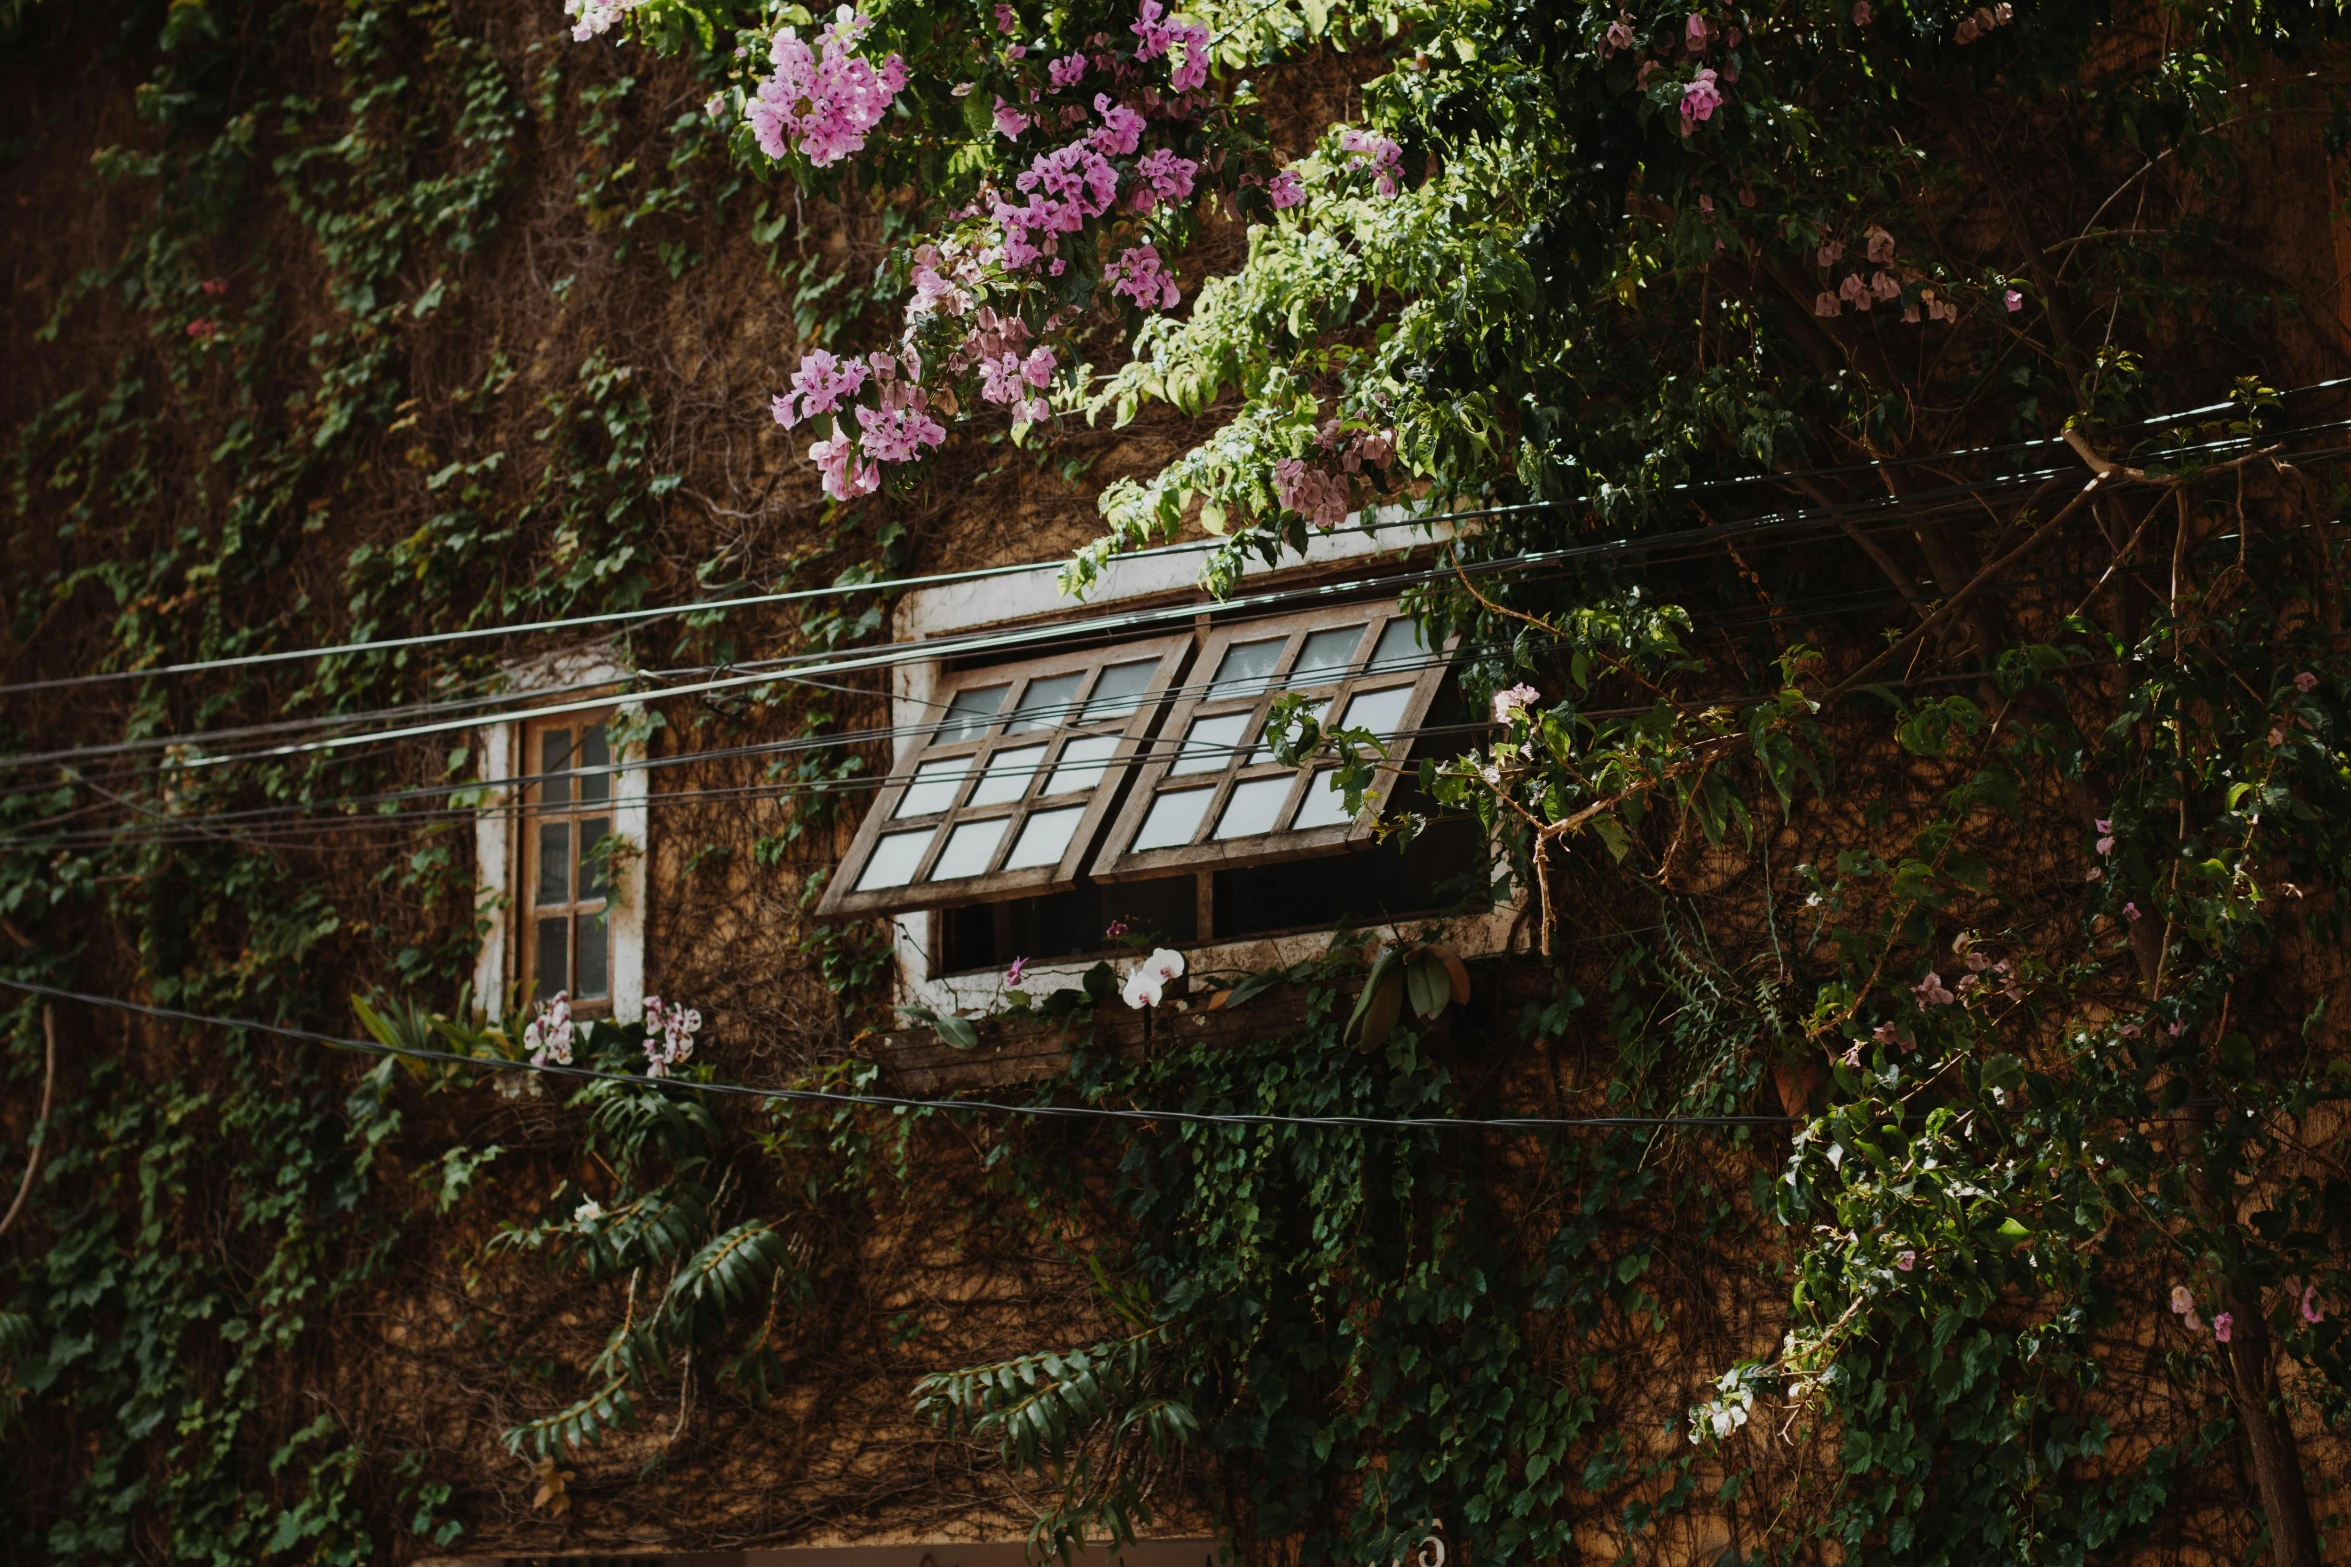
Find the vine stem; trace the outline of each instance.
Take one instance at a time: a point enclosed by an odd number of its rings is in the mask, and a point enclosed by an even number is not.
[[[0,1217],[0,1236],[4,1236],[24,1208],[39,1166],[43,1135],[50,1115],[54,1085],[56,1048],[53,1004],[44,1003],[42,1010],[43,1029],[45,1040],[45,1068],[39,1115],[35,1123],[27,1167],[15,1196],[5,1215]]]

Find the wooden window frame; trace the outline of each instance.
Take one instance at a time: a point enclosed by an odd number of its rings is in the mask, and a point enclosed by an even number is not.
[[[566,984],[573,1015],[585,1019],[611,1016],[619,983],[619,954],[614,925],[618,899],[613,866],[605,866],[605,884],[596,896],[582,896],[589,842],[584,841],[586,824],[602,817],[605,836],[617,836],[622,803],[617,785],[622,770],[607,741],[607,760],[598,768],[582,769],[578,763],[578,735],[606,727],[614,713],[605,710],[519,724],[519,803],[514,851],[515,876],[513,902],[517,976],[524,1007],[534,1006],[540,998],[540,923],[559,917],[566,921]],[[565,869],[567,897],[560,903],[541,902],[542,828],[558,822],[568,824],[569,862]],[[584,998],[577,991],[582,920],[597,919],[605,946],[603,994]],[[573,736],[566,754],[572,765],[558,775],[543,768],[544,736],[560,732]],[[583,799],[582,774],[602,780],[602,799]],[[547,799],[547,779],[563,778],[565,799],[555,804]]]
[[[1195,638],[1185,632],[946,673],[931,694],[932,712],[921,741],[903,751],[862,822],[816,910],[820,918],[917,911],[1073,888],[1190,654]],[[1116,743],[1058,862],[1015,870],[1002,869],[1034,809],[1051,801],[1076,802],[1080,795],[1042,795],[1072,739],[1115,735]],[[995,819],[1007,822],[982,874],[933,883],[931,874],[957,826]],[[1073,673],[1084,676],[1063,721],[1049,728],[1010,734],[1011,721],[1033,683]],[[1156,664],[1124,719],[1082,720],[1102,670],[1149,659]],[[996,755],[1041,743],[1048,749],[1017,799],[982,805],[968,803]],[[902,818],[895,814],[921,766],[960,758],[971,759],[945,809]],[[930,833],[909,879],[902,884],[855,891],[882,839],[921,831]],[[1005,684],[1006,694],[978,734],[949,740],[938,739],[959,693]]]
[[[1360,812],[1347,823],[1300,830],[1284,826],[1249,837],[1219,840],[1212,836],[1237,784],[1287,775],[1293,783],[1274,816],[1276,823],[1291,823],[1323,770],[1321,764],[1293,770],[1273,761],[1252,762],[1272,701],[1287,692],[1290,672],[1312,633],[1361,623],[1365,629],[1352,662],[1340,680],[1304,689],[1331,692],[1328,714],[1341,717],[1357,693],[1405,687],[1402,670],[1367,668],[1390,622],[1413,620],[1396,599],[1326,606],[1298,614],[1218,625],[1203,639],[1190,685],[1173,702],[1148,760],[1140,768],[1087,873],[1096,881],[1115,882],[1190,870],[1229,869],[1336,853],[1370,836],[1368,819],[1384,808],[1400,777],[1401,760],[1384,762]],[[1144,852],[1128,850],[1158,796],[1206,786],[1214,791],[1188,843]],[[1212,698],[1208,689],[1228,648],[1278,636],[1287,641],[1265,686],[1252,695]],[[1194,720],[1237,712],[1249,715],[1222,771],[1172,774]],[[1451,662],[1451,644],[1424,650],[1394,732],[1399,757],[1425,718]]]

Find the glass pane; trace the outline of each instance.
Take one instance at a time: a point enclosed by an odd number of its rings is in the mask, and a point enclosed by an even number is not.
[[[1109,761],[1121,741],[1117,735],[1077,736],[1064,744],[1057,766],[1050,776],[1043,792],[1048,796],[1091,790],[1098,786],[1106,775]]]
[[[538,828],[538,869],[535,902],[544,905],[558,905],[570,902],[571,826],[567,821],[541,822]]]
[[[960,879],[985,873],[1008,824],[1008,818],[997,818],[985,821],[961,823],[954,828],[931,873],[930,880],[937,881]]]
[[[1343,825],[1352,820],[1345,808],[1344,792],[1337,786],[1337,773],[1335,769],[1323,769],[1314,775],[1293,823],[1294,829],[1301,830]]]
[[[1271,763],[1277,760],[1271,744],[1264,743],[1262,736],[1261,741],[1249,758],[1249,766]],[[1319,724],[1325,720],[1330,704],[1326,701],[1308,704],[1302,711],[1305,715],[1312,718]]]
[[[1081,672],[1030,681],[1025,689],[1006,732],[1012,734],[1062,727],[1069,723],[1077,692],[1084,678]]]
[[[542,803],[550,805],[568,805],[570,798],[570,778],[566,775],[570,762],[571,740],[568,729],[549,729],[540,732],[540,760],[539,771],[543,776],[539,792]]]
[[[580,731],[578,763],[582,769],[607,769],[610,764],[609,744],[606,730],[600,725],[589,725]],[[585,803],[602,803],[610,798],[611,777],[608,771],[585,772],[579,779],[579,799]]]
[[[859,892],[905,886],[912,880],[934,832],[928,829],[882,836],[876,843],[854,889]]]
[[[573,994],[580,999],[602,999],[609,993],[609,936],[605,916],[602,912],[580,917],[577,923],[577,983]]]
[[[1220,840],[1254,836],[1270,832],[1276,824],[1282,806],[1290,791],[1292,779],[1288,775],[1244,781],[1234,787],[1213,836]]]
[[[1047,749],[1043,744],[997,752],[972,793],[968,805],[975,806],[1001,804],[1021,799],[1040,768]]]
[[[1318,631],[1309,635],[1290,674],[1288,684],[1293,688],[1328,683],[1338,678],[1352,666],[1356,649],[1362,639],[1363,625]]]
[[[1140,706],[1142,694],[1148,686],[1157,664],[1155,659],[1110,666],[1101,672],[1083,713],[1083,722],[1130,715]]]
[[[600,857],[591,857],[598,843],[610,833],[610,818],[594,817],[581,820],[579,836],[580,872],[577,883],[580,901],[609,897],[609,887],[606,873],[608,862]]]
[[[919,765],[892,815],[898,819],[942,813],[952,806],[962,780],[967,774],[974,759],[967,756],[928,761]]]
[[[1006,870],[1056,865],[1060,862],[1086,809],[1083,805],[1034,813],[1028,818],[1005,863]]]
[[[1386,623],[1367,667],[1368,671],[1416,667],[1428,662],[1429,654],[1420,645],[1415,621],[1410,616],[1400,616]]]
[[[1348,728],[1367,728],[1384,738],[1392,738],[1399,728],[1412,691],[1412,687],[1394,687],[1380,690],[1356,693],[1349,701],[1342,726]]]
[[[1285,637],[1230,646],[1223,656],[1206,695],[1209,700],[1249,695],[1264,690],[1286,642]]]
[[[1176,775],[1222,770],[1229,765],[1253,714],[1246,711],[1198,719],[1193,722],[1182,747],[1170,771]]]
[[[537,921],[537,951],[535,969],[535,990],[538,999],[548,999],[569,988],[568,955],[569,920],[561,917]]]
[[[985,732],[1009,689],[1008,684],[959,691],[949,700],[947,713],[933,739],[938,744],[971,738]]]
[[[1131,847],[1134,852],[1189,844],[1200,824],[1214,792],[1211,788],[1159,794]]]

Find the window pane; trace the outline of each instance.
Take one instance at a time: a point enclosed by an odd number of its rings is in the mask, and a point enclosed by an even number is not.
[[[1401,616],[1391,620],[1384,626],[1367,669],[1371,671],[1415,667],[1427,662],[1429,655],[1420,645],[1415,621],[1409,616]]]
[[[580,731],[578,762],[582,769],[606,769],[610,764],[608,735],[602,725],[588,725]],[[610,798],[611,777],[608,771],[586,772],[579,780],[579,797],[583,803],[602,803]]]
[[[1261,737],[1261,741],[1249,758],[1249,764],[1254,766],[1271,763],[1277,760],[1272,746]],[[1302,711],[1304,715],[1311,717],[1318,725],[1326,719],[1330,704],[1326,701],[1308,704]]]
[[[1070,723],[1075,697],[1084,676],[1081,672],[1030,681],[1025,689],[1006,732],[1012,734],[1062,727]]]
[[[540,732],[540,772],[543,776],[540,788],[540,802],[550,805],[568,805],[570,798],[570,780],[567,775],[571,751],[570,731],[566,729],[549,729]]]
[[[581,916],[577,922],[577,980],[574,996],[581,999],[602,999],[609,994],[609,934],[604,913]]]
[[[1234,645],[1227,649],[1205,696],[1209,700],[1249,695],[1265,690],[1287,638],[1274,639]]]
[[[1357,693],[1349,701],[1342,728],[1367,728],[1384,738],[1392,738],[1397,732],[1411,695],[1411,687],[1395,687],[1374,691]]]
[[[897,818],[924,816],[943,812],[952,806],[961,783],[971,768],[973,758],[966,756],[929,761],[918,765],[893,815]]]
[[[1004,865],[1007,870],[1056,865],[1060,862],[1086,809],[1083,805],[1033,813],[1028,819]]]
[[[581,902],[608,897],[607,862],[601,857],[591,857],[598,843],[610,833],[610,818],[594,817],[581,820],[579,832],[580,869],[577,883]],[[583,971],[586,959],[582,957]]]
[[[1131,715],[1141,705],[1141,696],[1147,687],[1157,664],[1156,659],[1112,665],[1101,672],[1083,713],[1083,722]]]
[[[1337,770],[1325,768],[1314,775],[1293,823],[1294,829],[1305,830],[1347,824],[1351,818],[1345,807],[1344,792],[1337,786]]]
[[[1327,683],[1336,679],[1352,666],[1356,649],[1362,639],[1363,625],[1318,631],[1308,636],[1289,677],[1289,685],[1293,688]]]
[[[1174,775],[1224,770],[1230,763],[1252,715],[1246,711],[1198,719],[1193,722],[1182,747],[1170,770]]]
[[[1288,775],[1244,781],[1235,786],[1213,835],[1219,840],[1255,836],[1271,831],[1277,822],[1280,810],[1290,791],[1292,780]]]
[[[1001,804],[1020,799],[1026,792],[1041,765],[1047,749],[1043,744],[997,752],[972,793],[968,805],[975,806]]]
[[[933,835],[932,829],[884,836],[877,841],[854,889],[859,892],[905,886],[912,880]]]
[[[1108,763],[1120,743],[1120,737],[1114,735],[1076,736],[1064,745],[1057,765],[1043,791],[1046,796],[1093,790],[1106,777]]]
[[[1134,852],[1188,844],[1199,827],[1213,794],[1213,789],[1197,789],[1158,795],[1131,847]]]
[[[537,921],[537,958],[535,968],[535,989],[538,999],[548,999],[569,988],[568,959],[569,920],[561,917]]]
[[[931,873],[930,880],[939,881],[965,878],[985,873],[1007,826],[1008,818],[997,818],[985,821],[961,823],[954,828]]]
[[[985,732],[1001,705],[1010,686],[999,685],[960,691],[950,699],[947,714],[933,739],[941,744],[971,738]]]
[[[538,871],[535,902],[546,905],[558,905],[570,902],[571,825],[567,822],[540,822],[538,829]]]

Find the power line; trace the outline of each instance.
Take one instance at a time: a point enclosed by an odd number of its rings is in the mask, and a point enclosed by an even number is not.
[[[893,592],[1061,569],[1063,561],[1025,563],[701,600],[680,604],[275,651],[0,685],[0,695],[263,666],[308,659],[398,651],[415,647],[596,626],[642,624],[660,619],[871,592]],[[1660,486],[1659,494],[1681,496],[1753,484],[1785,483],[1801,479],[1837,478],[1939,462],[1997,456],[2063,445],[2063,437],[2045,437],[2002,445],[1964,448],[1780,473],[1741,475]],[[1529,502],[1357,524],[1351,531],[1370,531],[1415,521],[1469,520],[1589,504],[1590,497]],[[1213,539],[1184,542],[1120,555],[1122,561],[1212,551],[1228,541]],[[2152,427],[2237,408],[2235,403],[2223,402],[2145,418],[2138,427]],[[2313,382],[2278,394],[2283,399],[2351,384],[2351,377]]]
[[[1020,628],[880,645],[846,654],[805,654],[732,666],[742,673],[635,693],[618,700],[646,700],[738,689],[800,674],[840,674],[1134,630],[1143,626],[1193,618],[1205,611],[1230,617],[1249,610],[1267,614],[1291,604],[1449,579],[1456,569],[1473,576],[1515,573],[1585,559],[1638,558],[1683,547],[1704,552],[1728,542],[1832,526],[1847,513],[1869,516],[1894,512],[1927,515],[1995,490],[2029,485],[2066,469],[1982,480],[1935,492],[1786,514],[1770,514],[1662,534],[1628,537],[1387,576],[1275,589],[1210,605],[1187,603]],[[390,742],[477,727],[525,713],[551,717],[608,706],[617,698],[602,696],[565,705],[543,705],[241,752],[194,757],[185,766],[205,766],[334,750],[371,741]],[[321,715],[315,719],[221,731],[201,731],[0,757],[0,768],[169,749],[292,727],[326,728],[358,721],[354,715]],[[433,710],[427,705],[377,710],[374,716]],[[696,671],[639,671],[635,678],[646,679]]]
[[[596,710],[618,701],[645,701],[739,689],[807,675],[850,673],[1089,637],[1105,637],[1204,613],[1272,612],[1293,603],[1427,584],[1454,575],[1516,574],[1582,559],[1643,557],[1682,546],[1697,552],[1739,541],[1828,526],[1849,513],[1870,516],[1894,513],[1911,522],[1995,491],[2034,484],[2068,470],[2052,469],[1969,482],[1937,491],[1787,514],[1770,514],[1661,535],[1635,536],[1394,575],[1277,589],[1211,606],[1187,603],[1079,620],[877,646],[846,654],[807,654],[734,667],[744,672],[697,682],[554,704],[537,703],[462,717],[229,753],[194,756],[183,767],[209,767],[391,743],[530,717],[554,717]],[[0,769],[183,747],[252,730],[180,734],[0,758]],[[2250,437],[2233,437],[2174,449],[2165,455],[2213,453],[2249,446]],[[320,728],[354,721],[350,715],[324,715],[307,723]],[[2287,434],[2351,428],[2347,419]],[[379,710],[379,714],[433,710],[427,706]],[[665,672],[640,672],[635,678],[658,678]],[[2344,455],[2332,449],[2308,455]]]
[[[0,983],[21,992],[190,1024],[270,1034],[376,1056],[415,1060],[491,1072],[528,1071],[547,1077],[626,1084],[641,1090],[710,1094],[769,1102],[790,1102],[920,1112],[978,1113],[1039,1120],[1079,1120],[1220,1127],[1289,1126],[1376,1130],[1470,1130],[1533,1131],[1691,1127],[1729,1128],[1801,1125],[1803,1118],[1782,1115],[1718,1116],[1498,1117],[1422,1117],[1312,1116],[1044,1104],[1014,1104],[984,1100],[930,1099],[647,1077],[552,1062],[496,1061],[449,1052],[342,1037],[260,1021],[202,1014],[2,977]]]

